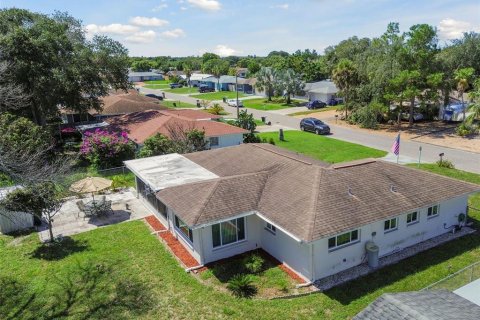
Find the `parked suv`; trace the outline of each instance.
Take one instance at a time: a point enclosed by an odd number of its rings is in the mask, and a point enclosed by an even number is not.
[[[183,86],[182,84],[178,83],[171,83],[170,86],[171,89],[180,88],[184,87]]]
[[[305,118],[301,120],[300,125],[300,129],[303,131],[308,131],[313,132],[319,135],[322,134],[330,134],[330,127],[326,124],[320,120],[315,118]]]
[[[213,92],[215,91],[214,88],[208,87],[210,86],[202,85],[200,87],[199,85],[198,92],[200,93]]]
[[[160,100],[163,100],[163,98],[164,97],[153,94],[146,94],[145,96],[153,98]]]
[[[237,100],[235,99],[229,99],[228,98],[227,103],[228,106],[237,107]],[[242,107],[244,106],[242,100],[238,100],[238,107]]]
[[[314,101],[309,101],[306,106],[309,109],[316,109],[326,107],[327,105],[326,103],[319,100],[312,100]]]

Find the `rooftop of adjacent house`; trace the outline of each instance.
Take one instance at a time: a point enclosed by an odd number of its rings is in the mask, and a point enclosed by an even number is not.
[[[140,94],[135,90],[129,90],[128,92],[120,91],[113,92],[109,95],[102,98],[103,108],[100,114],[105,115],[111,115],[126,114],[134,112],[138,112],[148,110],[166,110],[169,108],[160,105],[157,99],[145,96]],[[88,113],[94,114],[99,113],[93,110]]]
[[[232,134],[243,134],[249,132],[241,128],[217,121],[213,121],[209,119],[216,119],[217,117],[201,111],[195,110],[175,110],[169,111],[148,110],[141,112],[136,112],[115,117],[109,118],[107,121],[112,129],[127,132],[130,139],[138,144],[142,144],[148,138],[158,133],[171,137],[179,129],[182,131],[189,131],[195,129],[204,131],[206,137],[214,137]]]
[[[210,77],[212,77],[212,75],[210,74],[197,73],[193,73],[190,78],[190,81],[197,81]]]
[[[304,91],[307,92],[314,93],[333,94],[337,93],[339,91],[334,82],[327,80],[322,80],[324,81],[320,81],[311,83],[306,83],[305,86]]]
[[[201,81],[208,82],[212,82],[217,83],[217,82],[221,83],[234,84],[237,82],[239,84],[250,84],[252,79],[248,79],[239,77],[232,76],[228,75],[223,75],[219,77],[219,82],[217,77],[213,76],[207,77],[202,79]]]
[[[144,76],[142,77],[151,76],[162,76],[162,74],[158,72],[147,71],[141,72],[130,71],[128,74],[129,77],[138,76]]]
[[[382,319],[397,320],[421,319],[424,320],[449,320],[456,319],[461,320],[474,319],[478,319],[480,312],[480,307],[473,303],[451,292],[444,290],[438,291],[427,291],[409,292],[390,294],[384,294],[381,296],[353,318],[355,320],[384,320]]]
[[[480,191],[479,186],[423,171],[374,159],[334,165],[323,163],[268,144],[245,144],[241,145],[182,155],[217,176],[217,178],[165,188],[157,193],[157,197],[174,210],[190,227],[195,228],[210,224],[248,212],[258,212],[297,238],[308,242],[352,229],[404,213],[433,205],[448,199]]]

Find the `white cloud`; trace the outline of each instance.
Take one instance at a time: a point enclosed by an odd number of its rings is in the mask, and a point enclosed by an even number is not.
[[[161,35],[164,37],[170,38],[174,38],[185,37],[186,36],[185,32],[181,29],[177,28],[177,29],[170,30],[162,32]]]
[[[134,25],[146,27],[161,27],[169,24],[169,22],[165,20],[159,19],[154,17],[150,18],[146,17],[137,16],[130,19],[130,23]]]
[[[219,1],[213,0],[187,0],[189,4],[190,4],[195,7],[197,7],[204,10],[211,11],[217,11],[221,9],[221,5]]]
[[[137,26],[120,24],[101,25],[91,24],[90,24],[85,27],[87,34],[91,35],[98,34],[115,34],[122,35],[131,34],[136,32],[140,30]]]
[[[156,35],[155,31],[151,30],[146,30],[148,31],[143,31],[137,32],[125,38],[126,41],[134,43],[151,43],[155,39]]]
[[[154,12],[157,12],[162,10],[168,7],[168,4],[164,3],[161,4],[155,7],[150,11]]]
[[[222,44],[215,46],[214,52],[220,56],[230,56],[240,52],[226,45],[220,45]]]
[[[289,8],[289,4],[285,3],[286,4],[281,4],[272,6],[269,8],[275,8],[287,10]]]
[[[188,9],[187,7],[182,6],[181,8],[180,6],[180,10],[184,11]]]
[[[439,37],[444,40],[454,39],[461,38],[464,32],[472,31],[476,31],[479,29],[473,27],[471,23],[464,21],[455,20],[450,18],[448,18],[440,21],[438,28],[439,32]]]

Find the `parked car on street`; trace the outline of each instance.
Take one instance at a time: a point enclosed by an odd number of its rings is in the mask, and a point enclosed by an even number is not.
[[[339,98],[332,97],[328,102],[328,106],[335,106],[339,104],[343,103],[343,99]]]
[[[421,121],[425,118],[424,117],[423,114],[415,112],[413,114],[413,118],[414,122]],[[402,115],[401,116],[402,120],[409,121],[410,115],[408,112],[404,112],[400,114]]]
[[[309,109],[317,109],[322,108],[327,106],[327,104],[326,103],[319,100],[311,100],[313,101],[309,101],[306,106],[308,110]]]
[[[237,107],[237,100],[235,99],[229,99],[228,98],[227,103],[228,106]],[[238,107],[242,107],[244,106],[242,100],[238,100]]]
[[[163,98],[164,97],[153,94],[145,94],[145,96],[153,98],[160,100],[163,100]]]
[[[170,86],[171,89],[180,88],[184,87],[183,86],[182,84],[178,83],[171,83]]]
[[[213,92],[215,91],[215,89],[205,85],[200,85],[198,88],[198,92],[200,93]]]
[[[330,134],[330,127],[322,121],[318,119],[314,118],[305,118],[301,120],[300,125],[300,129],[303,131],[308,131],[316,133],[318,135],[322,134],[326,134],[326,135]]]

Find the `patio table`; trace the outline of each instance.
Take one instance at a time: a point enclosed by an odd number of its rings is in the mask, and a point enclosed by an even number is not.
[[[105,201],[93,200],[89,201],[84,205],[91,210],[94,215],[98,215],[102,214],[105,210]]]

